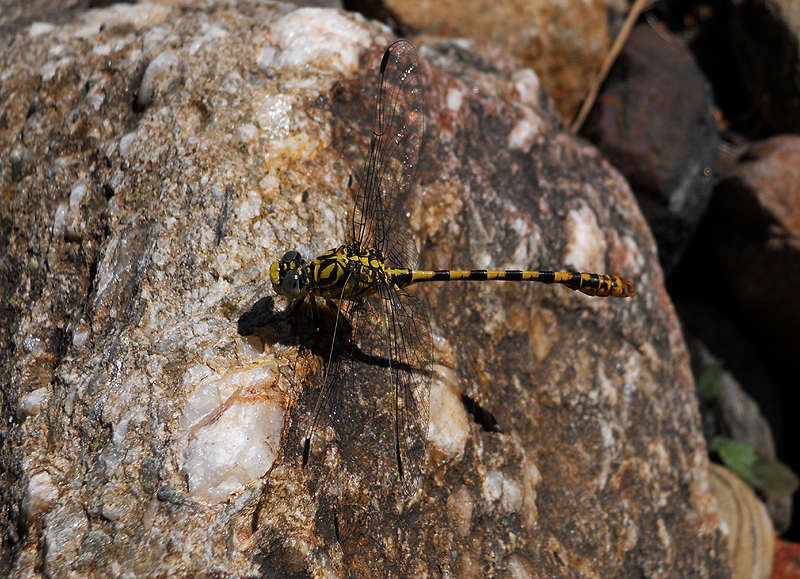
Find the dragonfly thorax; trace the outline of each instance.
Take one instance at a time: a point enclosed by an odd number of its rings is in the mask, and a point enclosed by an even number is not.
[[[340,245],[322,254],[308,264],[297,251],[288,251],[282,258],[271,265],[270,272],[271,281],[276,292],[290,299],[302,298],[307,294],[328,298],[351,300],[375,294],[379,283],[390,283],[390,276],[385,265],[386,259],[380,250],[373,248],[363,248],[358,244]]]

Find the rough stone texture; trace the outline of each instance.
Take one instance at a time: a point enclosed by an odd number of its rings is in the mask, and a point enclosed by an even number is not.
[[[568,124],[575,117],[588,92],[593,78],[601,66],[611,42],[607,22],[609,12],[613,13],[616,7],[614,1],[594,0],[576,2],[519,0],[489,4],[481,0],[427,1],[387,0],[387,4],[400,20],[412,29],[428,34],[463,38],[478,45],[488,41],[494,43],[520,58],[524,64],[536,70],[545,88],[554,100],[559,111]]]
[[[649,24],[640,24],[634,28],[622,52],[613,67],[581,132],[590,139],[628,180],[657,241],[662,266],[668,274],[677,263],[706,208],[711,195],[719,140],[710,87],[686,46],[677,38],[653,29]]]
[[[588,146],[564,132],[535,74],[497,53],[471,52],[458,43],[419,39],[427,80],[428,132],[411,219],[425,266],[565,267],[625,273],[637,284],[634,300],[594,299],[559,288],[514,284],[439,285],[416,293],[430,303],[436,344],[431,440],[422,483],[413,497],[396,491],[391,474],[366,472],[328,487],[302,470],[302,436],[316,399],[320,356],[292,344],[291,336],[306,331],[293,319],[276,341],[239,337],[236,325],[272,291],[266,273],[271,261],[292,247],[310,255],[344,241],[353,197],[347,183],[360,169],[371,126],[377,65],[390,36],[379,26],[334,11],[227,2],[177,6],[139,5],[92,11],[69,27],[37,27],[8,41],[0,53],[0,156],[2,433],[2,574],[17,577],[167,576],[172,577],[472,576],[569,577],[724,577],[728,575],[724,541],[707,487],[707,463],[688,361],[649,232],[623,179]]]

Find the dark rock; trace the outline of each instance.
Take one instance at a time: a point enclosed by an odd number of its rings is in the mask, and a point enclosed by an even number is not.
[[[777,460],[775,442],[770,424],[765,418],[755,400],[747,394],[736,378],[723,364],[722,360],[713,355],[701,341],[689,334],[687,340],[694,376],[700,376],[709,366],[716,365],[719,369],[719,393],[710,400],[704,399],[702,393],[698,393],[706,438],[709,445],[715,436],[722,436],[747,445],[764,455]],[[773,522],[770,532],[780,534],[786,531],[791,524],[792,506],[792,496],[769,497],[764,501]],[[679,307],[679,313],[684,320],[692,317],[690,313]],[[691,312],[696,314],[698,308],[694,307]],[[751,358],[757,354],[751,353]]]
[[[800,166],[797,161],[800,150],[800,138],[793,136],[779,136],[756,144],[749,148],[734,168],[720,177],[696,251],[695,259],[703,259],[718,289],[722,289],[757,341],[768,340],[771,357],[797,373],[800,369],[796,353],[800,350],[800,337],[794,329],[800,321],[800,305],[793,289],[800,286]]]
[[[783,437],[784,427],[781,414],[782,410],[778,389],[765,365],[757,344],[750,333],[745,331],[719,307],[711,303],[681,296],[675,298],[676,308],[686,336],[695,376],[702,371],[702,366],[713,361],[707,356],[720,361],[725,371],[730,373],[733,380],[743,388],[746,395],[753,399],[760,412],[769,423],[771,431],[775,438]],[[716,424],[705,432],[709,444],[712,437],[719,434],[731,436],[731,429]],[[762,448],[761,442],[748,438],[740,441],[751,444],[769,454],[775,450],[770,443]],[[708,356],[698,351],[704,348],[708,348]]]
[[[671,30],[686,38],[702,69],[713,86],[715,102],[719,108],[720,125],[751,139],[766,138],[772,135],[800,131],[800,11],[796,0],[737,0],[729,2],[672,2],[659,9]]]
[[[750,99],[761,118],[777,133],[800,132],[800,13],[794,0],[742,0],[731,3],[729,36],[733,50],[732,57],[750,95]]]
[[[718,134],[710,88],[689,51],[680,40],[663,31],[656,31],[645,23],[634,28],[622,52],[610,72],[582,131],[628,179],[657,241],[661,263],[667,274],[676,265],[707,205],[712,189],[712,177],[717,161]]]
[[[796,409],[800,404],[796,381],[800,366],[797,355],[800,350],[800,340],[795,329],[800,321],[800,309],[795,290],[800,284],[800,172],[797,161],[800,150],[800,138],[786,135],[772,138],[755,144],[746,149],[732,168],[720,177],[707,213],[681,265],[670,282],[671,291],[679,301],[687,297],[709,303],[726,314],[756,348],[761,367],[753,373],[752,358],[737,349],[715,349],[713,341],[735,342],[735,337],[719,323],[696,318],[694,325],[706,327],[709,335],[703,338],[752,396],[756,397],[773,427],[778,449],[778,457],[796,471],[800,469],[800,425],[796,418]],[[716,327],[718,336],[710,341]]]

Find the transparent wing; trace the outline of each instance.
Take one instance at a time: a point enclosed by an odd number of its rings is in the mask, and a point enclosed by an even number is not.
[[[393,393],[393,422],[395,459],[401,479],[409,494],[417,487],[428,434],[429,402],[433,345],[431,331],[426,309],[419,299],[398,288],[385,285],[379,289],[380,299],[385,309],[388,328],[389,359],[395,363],[389,368],[390,382]]]
[[[419,300],[403,291],[381,284],[377,295],[354,302],[346,302],[341,313],[351,321],[352,332],[338,332],[328,376],[321,393],[306,446],[308,465],[317,481],[327,477],[334,468],[339,476],[368,477],[366,482],[390,488],[399,478],[407,493],[413,493],[418,484],[427,439],[432,355],[432,337],[425,309]],[[336,465],[330,464],[335,454]]]
[[[403,267],[416,266],[417,252],[408,228],[404,207],[414,179],[424,133],[424,93],[422,76],[415,50],[409,42],[401,40],[389,46],[384,54],[380,70],[380,83],[372,139],[362,172],[353,217],[353,239],[363,247],[374,247],[382,251],[393,265]]]
[[[304,445],[304,464],[312,471],[307,480],[322,484],[334,469],[338,476],[349,476],[349,484],[369,475],[369,482],[391,488],[399,477],[407,491],[413,492],[417,485],[427,437],[432,354],[432,339],[426,310],[420,301],[383,280],[378,280],[375,295],[339,304],[339,320],[334,330],[326,374]],[[417,251],[407,222],[405,204],[413,183],[424,132],[424,114],[422,77],[414,48],[407,41],[398,41],[388,48],[381,63],[379,91],[371,143],[363,168],[353,216],[353,240],[363,248],[377,248],[396,266],[415,266]],[[352,270],[349,275],[363,275]]]

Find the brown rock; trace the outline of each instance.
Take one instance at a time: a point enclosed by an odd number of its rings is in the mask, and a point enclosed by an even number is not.
[[[412,496],[399,492],[383,447],[358,449],[360,463],[376,465],[341,477],[318,463],[315,471],[302,469],[302,439],[316,403],[321,356],[296,344],[308,328],[289,320],[267,344],[237,336],[237,321],[271,290],[268,265],[289,248],[312,254],[345,241],[353,197],[347,181],[359,171],[370,133],[377,66],[389,38],[382,28],[334,11],[227,2],[194,7],[122,6],[88,12],[80,22],[15,38],[14,51],[0,51],[0,147],[15,154],[0,157],[2,369],[2,575],[105,577],[123,570],[135,576],[389,576],[466,575],[727,577],[726,551],[707,487],[707,464],[687,357],[646,226],[622,178],[589,147],[562,130],[533,72],[453,42],[422,42],[419,49],[427,84],[428,132],[411,221],[426,266],[568,267],[624,273],[638,284],[635,300],[594,299],[559,288],[513,284],[442,284],[416,293],[430,303],[436,345],[430,442],[419,490]],[[385,407],[375,401],[375,416],[354,416],[379,439]]]
[[[652,229],[658,245],[662,265],[668,274],[678,262],[710,199],[713,183],[711,177],[716,167],[718,136],[710,87],[686,46],[678,38],[654,29],[648,24],[640,24],[634,28],[622,52],[610,72],[582,131],[627,178]]]
[[[712,260],[740,315],[759,341],[769,341],[767,350],[795,375],[800,369],[796,354],[800,349],[800,337],[793,329],[800,321],[800,305],[793,290],[800,284],[800,168],[797,161],[800,150],[800,138],[787,135],[772,138],[753,145],[734,168],[722,176],[709,210],[708,225],[702,237],[707,243],[705,256]],[[775,283],[765,282],[772,279],[781,280]]]
[[[772,579],[795,579],[800,576],[800,544],[783,540],[779,538],[776,541],[775,557],[772,574]]]
[[[587,2],[529,1],[501,2],[489,5],[479,0],[464,0],[457,2],[412,2],[401,0],[390,0],[386,3],[402,22],[415,30],[432,35],[463,38],[478,45],[488,42],[495,43],[536,71],[548,93],[552,96],[563,119],[570,120],[574,118],[589,89],[590,83],[601,65],[610,44],[607,22],[608,6],[606,2],[595,0]]]

